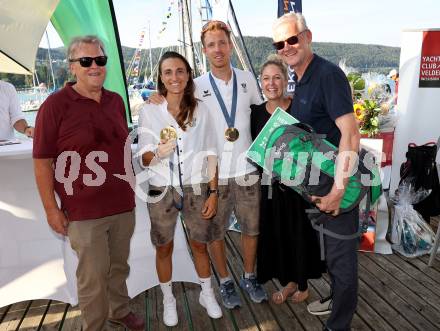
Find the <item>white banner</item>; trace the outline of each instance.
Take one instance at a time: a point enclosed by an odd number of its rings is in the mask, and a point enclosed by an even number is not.
[[[400,177],[399,171],[401,165],[406,159],[405,155],[407,151],[409,143],[414,143],[420,145],[430,142],[436,142],[440,134],[440,88],[419,88],[419,82],[423,37],[423,33],[427,31],[440,31],[440,29],[433,29],[431,30],[407,30],[402,33],[400,64],[400,71],[398,97],[398,114],[399,118],[395,132],[394,138],[392,171],[391,180],[391,194],[393,194],[398,185]],[[437,154],[437,163],[440,159]]]

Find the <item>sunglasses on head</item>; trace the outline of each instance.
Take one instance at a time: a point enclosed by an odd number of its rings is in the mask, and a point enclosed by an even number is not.
[[[104,56],[90,57],[83,57],[75,59],[70,59],[69,62],[80,62],[78,63],[82,66],[80,67],[90,67],[95,60],[96,65],[101,67],[106,65],[107,61],[107,56],[103,55]]]
[[[208,30],[213,26],[216,26],[221,29],[226,29],[224,30],[230,31],[229,26],[225,23],[221,21],[217,20],[211,20],[209,21],[203,25],[201,32],[202,34]]]
[[[285,43],[287,43],[292,46],[297,44],[299,41],[299,35],[303,32],[306,30],[302,31],[296,35],[294,35],[290,37],[283,41],[274,42],[273,45],[274,48],[278,51],[284,49],[285,45]]]

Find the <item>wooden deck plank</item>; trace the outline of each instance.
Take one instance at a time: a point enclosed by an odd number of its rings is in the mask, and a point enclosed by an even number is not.
[[[229,325],[228,329],[233,330],[252,330],[252,327],[255,326],[255,321],[252,316],[250,311],[245,304],[244,307],[231,309],[222,310],[226,312],[223,318],[227,318],[227,324]],[[213,273],[216,280],[215,290],[217,290],[217,294],[219,292],[218,288],[219,284],[219,276],[214,266],[213,267]],[[238,286],[236,287],[238,295],[241,297],[242,302],[244,303],[243,295]],[[230,261],[227,261],[230,272],[231,270]],[[232,274],[231,277],[234,281]],[[235,254],[235,252],[232,253]]]
[[[368,260],[362,262],[359,268],[360,277],[380,296],[387,301],[389,305],[396,309],[406,320],[413,327],[418,330],[431,330],[435,329],[434,325],[423,317],[413,306],[406,302],[402,293],[407,293],[411,291],[405,291],[404,286],[399,286],[396,281],[390,281],[390,276],[385,272],[376,266],[368,264]],[[365,266],[364,265],[368,266],[368,270]]]
[[[69,305],[64,320],[63,324],[61,328],[62,331],[81,331],[81,322],[82,324],[81,316],[81,312],[78,305],[74,306]]]
[[[25,330],[29,331],[33,330],[37,330],[41,327],[44,317],[50,306],[51,300],[34,300],[31,305],[24,318],[20,326],[20,330]]]
[[[223,317],[218,319],[211,319],[208,315],[205,308],[199,304],[199,297],[201,289],[200,285],[191,283],[180,283],[186,295],[187,303],[189,309],[194,330],[225,330],[232,329],[228,326],[227,319],[227,309],[222,306],[220,301],[218,289],[213,285],[217,300],[222,308]]]
[[[365,321],[358,315],[358,311],[356,311],[353,317],[352,323],[351,325],[352,329],[361,331],[366,330],[371,330],[371,329]],[[329,294],[330,290],[330,280],[328,274],[324,274],[322,278],[323,281],[320,282],[316,282],[320,287],[318,291],[322,297],[325,297]],[[328,319],[329,315],[325,315],[327,316],[324,316],[324,322]]]
[[[359,253],[359,298],[357,310],[352,323],[352,330],[420,330],[427,331],[440,329],[440,261],[437,260],[431,269],[427,265],[429,255],[410,259],[397,254],[387,256]],[[309,291],[310,295],[305,303],[295,304],[289,301],[279,306],[271,302],[255,305],[237,285],[243,271],[243,260],[241,254],[240,237],[239,233],[228,233],[226,241],[227,247],[227,264],[243,302],[243,307],[239,309],[229,310],[222,307],[224,316],[220,319],[212,320],[198,302],[200,285],[190,283],[174,283],[173,288],[178,304],[179,324],[172,328],[165,327],[162,321],[162,294],[158,286],[139,295],[130,302],[132,311],[146,316],[147,325],[146,330],[160,331],[165,330],[235,330],[258,331],[275,330],[320,330],[328,316],[319,317],[311,315],[307,312],[306,305],[322,296],[329,294],[329,278],[326,274],[322,279],[309,281]],[[15,304],[0,308],[0,330],[16,330],[37,331],[41,324],[41,330],[81,331],[81,318],[79,309],[61,302],[42,300],[34,300]],[[281,286],[276,280],[264,284],[269,296]],[[220,301],[218,286],[218,276],[214,268],[213,286],[217,297]],[[115,327],[111,331],[123,331],[123,327]]]
[[[383,269],[387,271],[396,279],[398,280],[418,296],[424,300],[434,308],[437,310],[436,314],[439,319],[440,313],[438,310],[440,306],[440,284],[429,277],[425,275],[425,273],[415,268],[411,265],[406,264],[403,269],[400,262],[393,258],[381,256],[376,256],[373,261],[370,257],[371,262],[378,264]],[[438,278],[439,282],[440,278]]]
[[[435,268],[429,267],[427,263],[429,260],[424,261],[424,257],[414,258],[408,258],[398,254],[394,254],[389,256],[386,256],[386,258],[391,260],[395,264],[400,264],[405,271],[407,266],[411,266],[416,269],[422,272],[426,276],[430,278],[430,280],[427,280],[426,283],[433,284],[435,287],[435,284],[439,284],[440,280],[440,271]]]
[[[148,317],[147,322],[147,331],[154,331],[158,330],[159,331],[166,330],[166,328],[162,321],[163,308],[162,305],[162,294],[160,293],[160,289],[157,285],[156,287],[152,288],[147,291],[147,305],[148,309],[147,314]]]
[[[13,305],[7,305],[9,306],[0,307],[0,325],[4,319],[12,306]]]
[[[56,301],[52,301],[41,326],[41,330],[47,331],[51,331],[60,330],[61,328],[70,305],[65,303]]]
[[[364,322],[373,330],[389,331],[394,330],[394,327],[381,316],[380,313],[375,310],[379,307],[380,298],[376,295],[371,293],[372,292],[364,282],[360,280],[359,285],[359,295],[358,300],[357,313]]]
[[[240,245],[238,244],[240,240],[240,234],[235,232],[234,233],[230,231],[226,237],[226,244],[227,248],[226,250],[228,265],[231,274],[231,278],[233,278],[242,301],[243,305],[239,310],[241,316],[244,312],[248,312],[249,315],[247,319],[248,325],[242,326],[248,328],[259,324],[259,330],[283,330],[282,326],[279,324],[272,314],[268,303],[264,302],[257,304],[251,301],[243,290],[238,285],[243,272],[242,257],[239,250]],[[298,322],[298,329],[302,329]]]
[[[352,328],[356,330],[394,330],[394,328],[372,308],[382,304],[388,304],[376,296],[375,294],[363,280],[359,278],[358,301],[358,305],[353,319]],[[323,279],[317,280],[312,280],[311,283],[315,285],[319,292],[321,297],[325,297],[329,294],[330,282],[328,275],[324,275]],[[323,317],[324,323],[327,319],[328,315]],[[375,304],[369,304],[372,300]]]
[[[28,310],[32,303],[32,301],[23,301],[25,302],[14,303],[3,320],[0,324],[0,331],[7,331],[14,330],[18,329]]]
[[[439,329],[440,329],[440,313],[439,309],[440,305],[440,298],[421,284],[411,277],[409,276],[391,263],[385,263],[379,264],[380,257],[376,257],[376,263],[367,257],[363,262],[363,265],[384,282],[387,287],[391,289],[403,300],[420,314],[433,325]]]
[[[440,272],[440,253],[437,253],[436,258],[435,258],[432,266],[430,267],[433,269],[439,272]],[[421,260],[427,265],[428,265],[429,257],[429,255],[423,255],[425,256],[421,256],[420,259]]]
[[[295,304],[292,302],[287,302],[281,305],[277,305],[272,302],[270,298],[271,294],[282,287],[278,283],[270,281],[263,285],[269,296],[269,301],[261,304],[255,304],[249,300],[248,301],[253,307],[256,315],[266,319],[267,320],[274,320],[268,326],[268,331],[273,327],[277,327],[281,330],[289,330],[293,329],[297,330],[301,330],[305,329],[304,325],[308,325],[312,329],[318,329],[322,328],[322,322],[316,317],[311,315],[307,312],[306,303]],[[231,263],[235,263],[238,273],[238,277],[241,277],[243,270],[243,261],[241,253],[241,242],[239,234],[230,232],[227,236],[228,243],[230,240],[230,249],[234,250],[236,254],[233,256],[239,257],[234,261],[231,260]],[[264,315],[263,316],[261,310],[263,310]]]

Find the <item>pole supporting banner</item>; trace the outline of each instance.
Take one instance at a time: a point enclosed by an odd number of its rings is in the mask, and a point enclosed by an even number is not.
[[[278,3],[278,17],[290,12],[301,13],[302,13],[302,0],[279,0]],[[288,78],[287,93],[289,94],[293,94],[295,90],[294,71],[289,66],[288,68]]]
[[[302,13],[302,0],[279,0],[278,3],[278,17],[290,12],[297,12]]]

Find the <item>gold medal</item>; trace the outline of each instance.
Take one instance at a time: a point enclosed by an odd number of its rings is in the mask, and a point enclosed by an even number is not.
[[[177,137],[177,132],[175,128],[171,126],[167,126],[169,127],[163,128],[160,132],[160,138],[162,142],[166,142],[171,139],[176,139]]]
[[[230,127],[229,128],[225,130],[225,136],[226,140],[230,141],[231,142],[235,142],[239,137],[239,132],[236,128]]]

